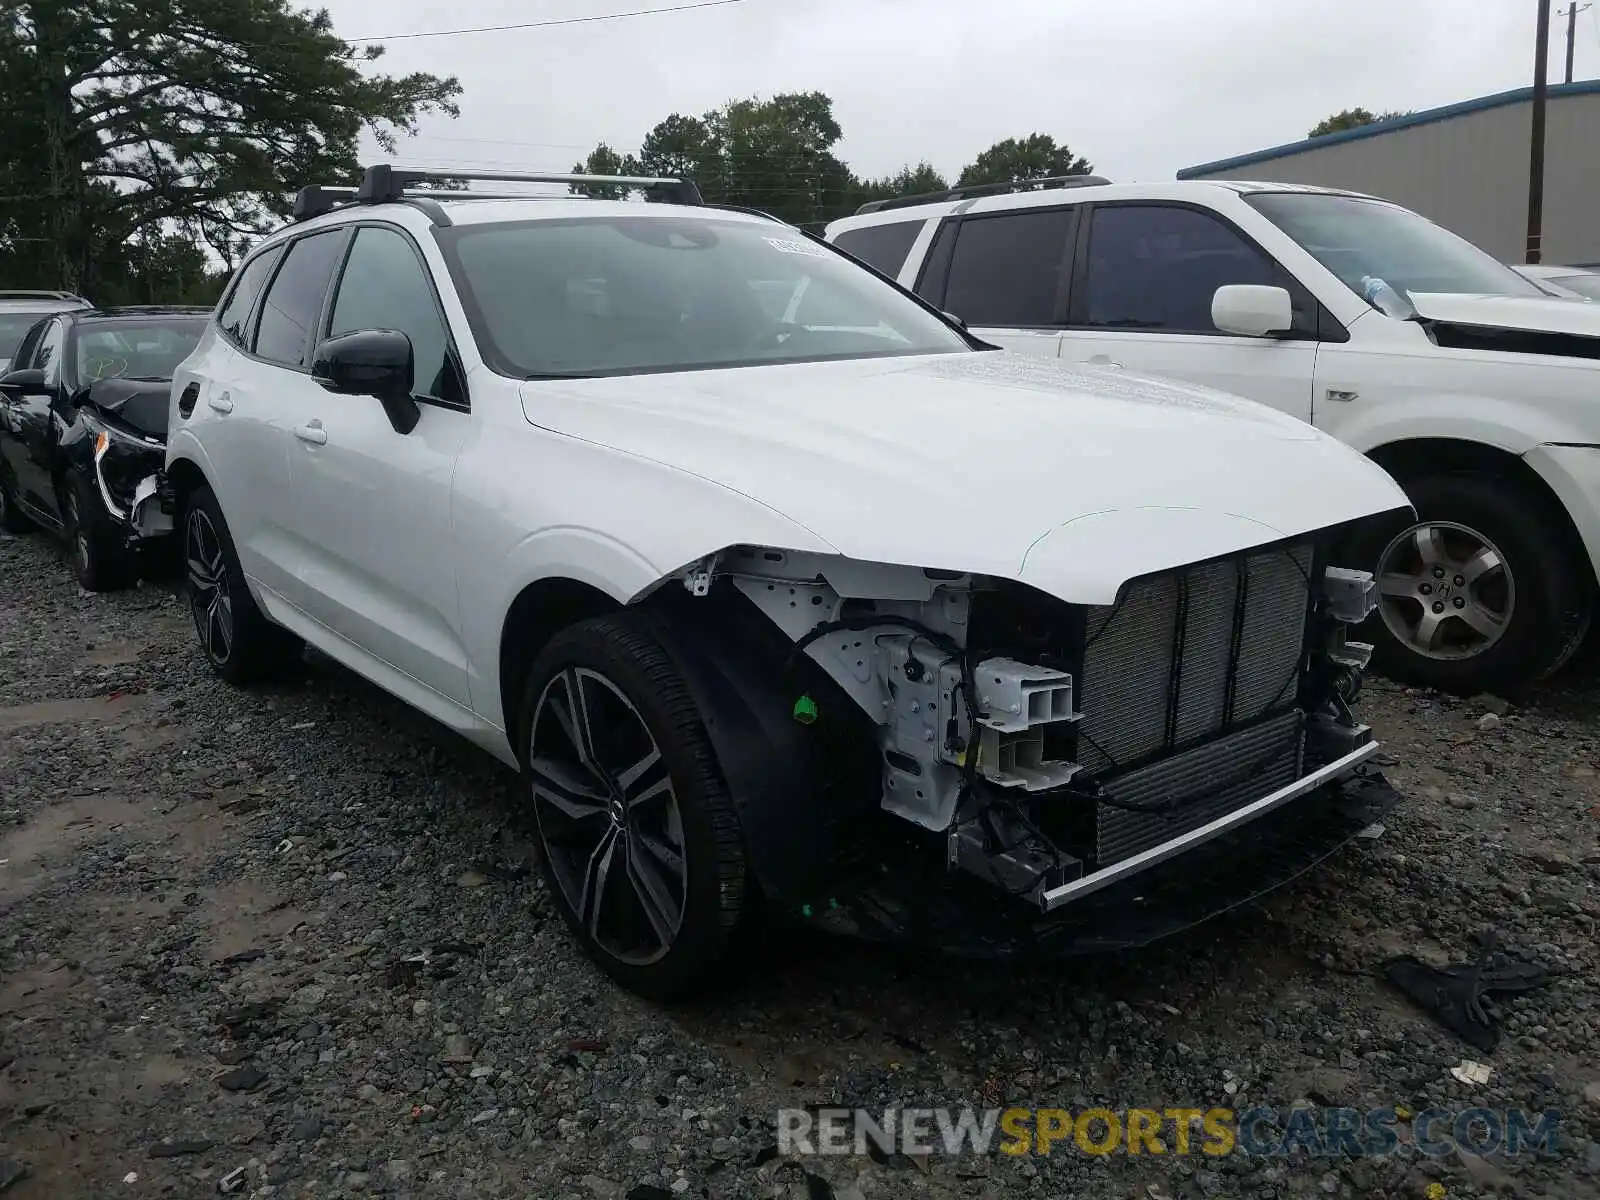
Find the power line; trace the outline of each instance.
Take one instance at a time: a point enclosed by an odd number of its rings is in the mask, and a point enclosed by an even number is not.
[[[728,6],[745,2],[742,0],[698,0],[698,2],[665,7],[642,9],[616,13],[488,26],[442,30],[409,32],[373,37],[344,38],[346,42],[372,43],[438,37],[445,37],[494,32],[504,32],[602,22]]]

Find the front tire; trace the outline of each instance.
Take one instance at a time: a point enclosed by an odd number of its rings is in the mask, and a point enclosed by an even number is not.
[[[250,592],[225,520],[213,491],[203,486],[192,493],[184,507],[181,548],[185,562],[185,591],[203,654],[216,674],[231,684],[242,685],[279,676],[303,658],[303,643],[299,638],[271,622],[259,609]]]
[[[1513,691],[1547,677],[1562,666],[1579,647],[1591,621],[1592,601],[1589,577],[1559,523],[1559,515],[1512,480],[1485,473],[1455,471],[1401,480],[1419,517],[1363,539],[1356,562],[1376,564],[1380,605],[1366,626],[1381,670],[1397,680],[1454,691]]]
[[[61,490],[64,531],[73,572],[80,586],[91,592],[113,591],[130,586],[137,576],[132,557],[92,485],[76,471],[69,471],[61,483]]]
[[[579,622],[551,639],[530,670],[524,691],[519,745],[524,777],[538,823],[541,867],[550,894],[589,957],[623,987],[649,999],[668,1002],[705,988],[717,978],[746,907],[747,879],[739,818],[702,720],[680,672],[642,615],[631,613]]]

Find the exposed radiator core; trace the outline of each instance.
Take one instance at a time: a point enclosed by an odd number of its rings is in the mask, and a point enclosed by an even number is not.
[[[1107,866],[1187,832],[1298,779],[1303,772],[1303,714],[1296,708],[1239,731],[1111,779],[1102,788],[1106,799],[1097,803],[1094,856],[1097,868]]]
[[[1089,609],[1079,694],[1084,715],[1078,727],[1077,759],[1091,776],[1118,774],[1293,707],[1307,622],[1313,550],[1308,542],[1184,569],[1132,583],[1119,604]]]

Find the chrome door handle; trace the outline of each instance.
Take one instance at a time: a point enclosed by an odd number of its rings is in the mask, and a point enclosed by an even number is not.
[[[327,444],[327,434],[320,421],[314,420],[310,424],[294,427],[295,436],[305,442],[318,445]]]
[[[222,414],[231,413],[234,409],[234,404],[227,392],[221,395],[209,397],[207,402],[209,407]]]

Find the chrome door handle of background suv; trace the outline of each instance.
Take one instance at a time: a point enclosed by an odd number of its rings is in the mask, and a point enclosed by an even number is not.
[[[296,437],[305,442],[318,445],[326,444],[328,439],[326,431],[321,425],[320,421],[314,421],[309,424],[295,427],[294,432]]]

